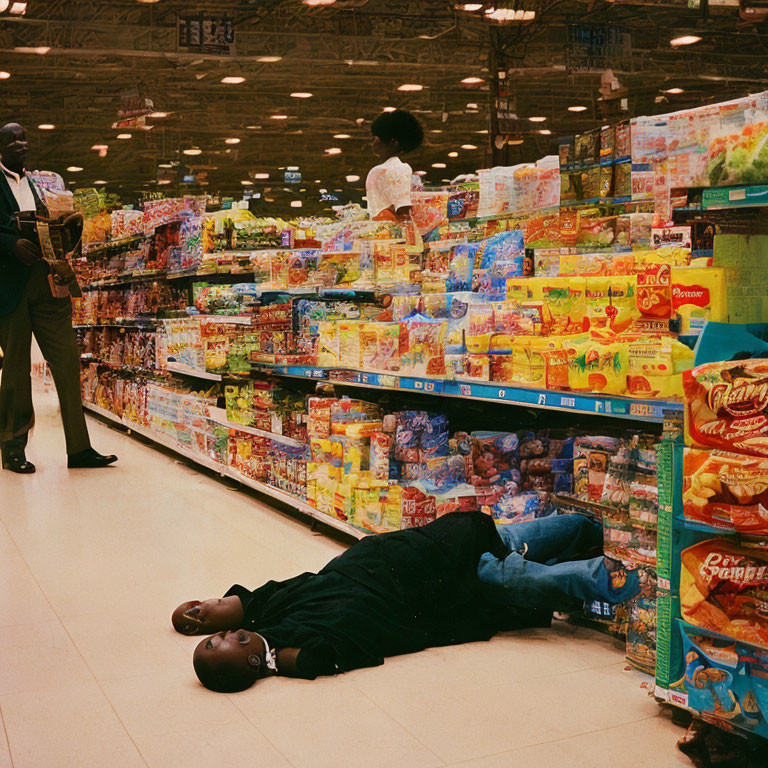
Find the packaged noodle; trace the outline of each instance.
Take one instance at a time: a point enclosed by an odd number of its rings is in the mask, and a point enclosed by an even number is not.
[[[686,442],[690,445],[716,448],[758,456],[768,457],[768,359],[753,359],[701,365],[683,374],[686,408]]]
[[[670,319],[672,313],[671,272],[670,264],[660,263],[644,264],[637,269],[637,293],[636,302],[639,311],[643,319],[662,320]]]
[[[324,321],[318,323],[318,347],[317,363],[318,367],[326,367],[330,368],[339,367],[339,324],[335,322],[328,322]]]
[[[568,347],[574,352],[569,357],[569,388],[575,391],[596,392],[620,395],[626,393],[628,365],[628,343],[620,341],[607,341],[585,334],[581,339],[571,341]]]
[[[736,532],[758,535],[768,535],[768,459],[747,456],[716,450],[703,450],[686,448],[684,452],[683,475],[683,512],[687,519]]]
[[[636,301],[637,283],[636,275],[622,277],[587,277],[585,289],[586,316],[589,322],[589,328],[593,330],[602,329],[608,329],[616,333],[620,333],[631,327],[640,316]]]
[[[506,296],[507,300],[521,303],[532,301],[542,301],[544,296],[543,292],[543,288],[549,278],[535,276],[537,277],[528,277],[508,278],[506,284],[507,292]]]
[[[544,278],[541,286],[542,298],[552,318],[552,327],[550,332],[555,335],[564,335],[584,330],[587,310],[585,293],[586,289],[586,279],[575,277],[558,277],[556,278]]]
[[[559,258],[559,276],[574,276],[631,275],[634,270],[634,255],[630,252],[625,253],[598,252],[590,253],[563,254]]]
[[[673,267],[671,271],[671,291],[672,313],[678,317],[680,322],[680,335],[700,335],[708,321],[727,322],[727,295],[725,270],[720,268]]]
[[[695,354],[692,349],[673,338],[660,336],[642,336],[628,340],[628,362],[627,387],[628,393],[638,397],[668,400],[681,400],[683,396],[682,372],[693,367]]]
[[[768,592],[768,553],[759,549],[740,545],[721,539],[709,539],[688,548],[681,553],[680,597],[682,618],[689,623],[752,645],[768,647],[768,613],[765,609]]]

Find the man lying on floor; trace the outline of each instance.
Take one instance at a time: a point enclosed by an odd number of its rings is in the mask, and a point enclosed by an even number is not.
[[[275,674],[310,679],[383,663],[384,657],[416,652],[430,647],[490,639],[497,631],[549,625],[553,611],[573,609],[575,601],[601,600],[615,605],[639,594],[639,574],[606,557],[589,557],[602,549],[602,527],[582,515],[560,515],[498,528],[486,514],[451,513],[424,527],[365,537],[326,565],[318,574],[306,573],[282,582],[271,581],[252,592],[236,584],[220,599],[187,602],[176,608],[171,619],[176,630],[187,635],[213,634],[196,647],[193,664],[199,680],[212,691],[231,692],[243,690],[261,678]]]

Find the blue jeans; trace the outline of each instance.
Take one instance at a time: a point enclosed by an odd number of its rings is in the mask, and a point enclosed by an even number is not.
[[[478,577],[486,586],[483,593],[491,600],[505,606],[551,610],[559,610],[573,607],[574,600],[589,602],[600,600],[612,604],[627,601],[639,593],[639,579],[636,570],[619,577],[614,584],[603,557],[581,560],[573,560],[602,545],[602,530],[599,524],[581,515],[568,514],[551,516],[523,523],[498,526],[499,534],[511,553],[501,561],[489,553],[483,555],[478,565]]]

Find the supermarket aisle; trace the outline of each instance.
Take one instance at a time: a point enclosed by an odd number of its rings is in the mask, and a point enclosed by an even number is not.
[[[636,768],[690,765],[673,747],[680,733],[641,687],[642,677],[625,669],[622,653],[606,638],[565,625],[496,637],[491,643],[440,649],[387,661],[385,666],[312,682],[272,678],[243,693],[227,696],[207,692],[197,684],[190,662],[196,640],[175,635],[169,623],[169,612],[183,599],[220,595],[234,580],[250,585],[320,567],[341,549],[341,545],[166,456],[91,420],[95,446],[120,455],[120,464],[105,471],[68,473],[63,464],[63,443],[53,397],[37,394],[39,423],[28,455],[40,468],[32,478],[0,472],[0,630],[4,645],[0,674],[0,768],[176,766],[258,766],[262,768],[425,768],[448,765],[475,768],[574,766]]]

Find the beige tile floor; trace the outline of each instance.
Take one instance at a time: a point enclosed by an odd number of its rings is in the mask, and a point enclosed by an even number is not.
[[[318,568],[343,548],[341,544],[245,495],[95,421],[90,422],[95,446],[121,455],[119,465],[108,470],[68,472],[63,465],[63,441],[52,397],[38,395],[39,422],[28,454],[40,467],[33,477],[0,472],[0,768],[38,768],[227,766],[269,768],[427,768],[450,765],[474,768],[567,766],[571,767],[664,768],[690,764],[674,750],[680,732],[641,686],[645,678],[627,669],[620,650],[606,637],[567,625],[500,636],[489,643],[439,649],[389,660],[381,667],[312,682],[273,678],[242,694],[227,696],[207,692],[197,684],[190,665],[195,640],[175,635],[169,624],[170,610],[184,599],[221,595],[235,580],[251,586]]]

